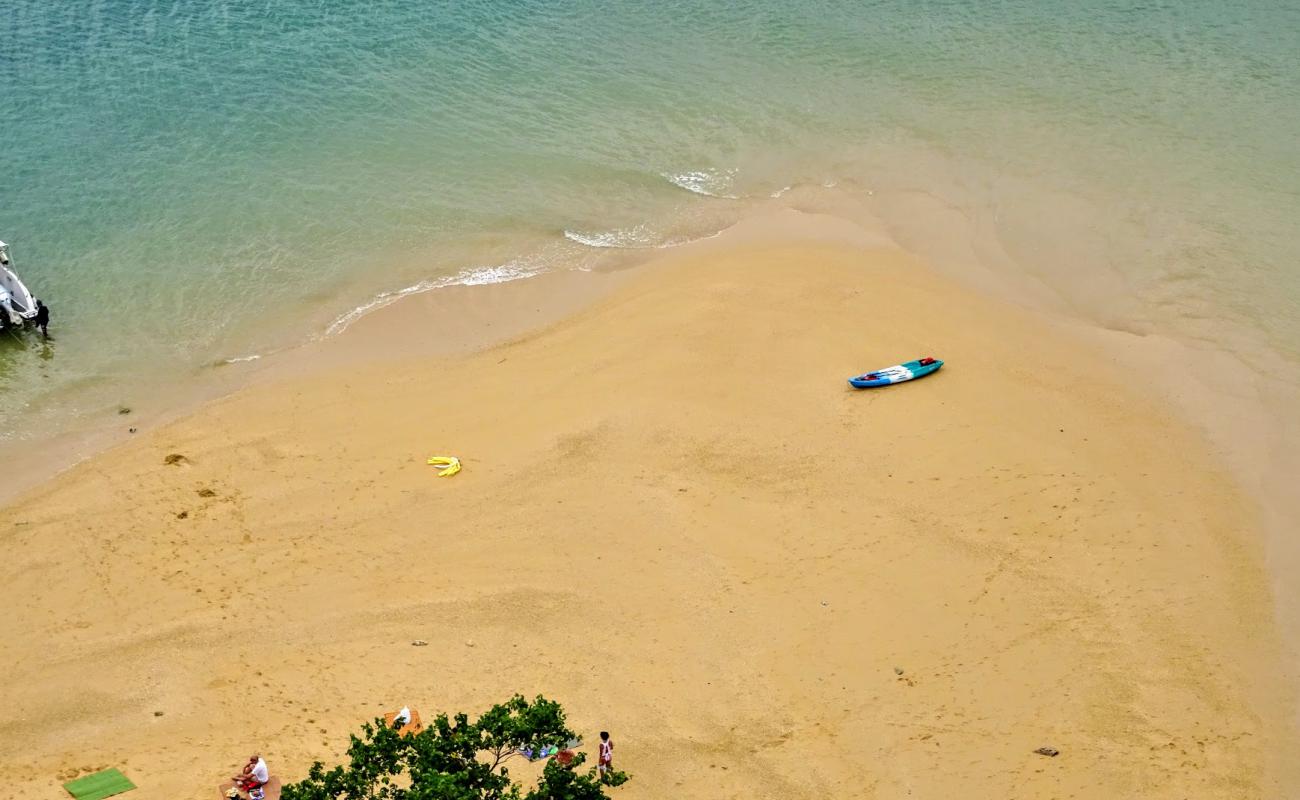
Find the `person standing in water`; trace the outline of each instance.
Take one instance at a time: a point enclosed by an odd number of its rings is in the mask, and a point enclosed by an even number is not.
[[[50,318],[50,312],[48,307],[38,299],[35,304],[37,312],[34,318],[34,322],[41,331],[43,338],[48,339],[48,326]]]

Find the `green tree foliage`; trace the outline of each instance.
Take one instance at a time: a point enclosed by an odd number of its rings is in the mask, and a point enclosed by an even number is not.
[[[573,738],[559,704],[539,696],[531,702],[517,695],[471,721],[464,713],[451,717],[440,715],[420,733],[406,737],[379,720],[363,725],[360,736],[351,736],[346,762],[327,770],[319,761],[312,766],[306,779],[283,787],[282,800],[607,800],[604,790],[628,780],[624,773],[612,773],[602,781],[595,769],[582,770],[587,758],[579,752],[568,767],[551,758],[536,785],[528,789],[513,781],[505,764],[523,751],[537,752],[544,747],[561,747]]]

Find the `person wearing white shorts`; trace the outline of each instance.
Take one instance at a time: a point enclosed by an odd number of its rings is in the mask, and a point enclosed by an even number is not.
[[[607,778],[608,773],[612,771],[612,752],[614,745],[607,730],[600,733],[600,739],[598,763],[597,767],[598,773],[602,780]]]

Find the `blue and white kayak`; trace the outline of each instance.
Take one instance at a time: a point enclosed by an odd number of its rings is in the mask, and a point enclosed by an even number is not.
[[[940,369],[943,365],[943,361],[927,357],[892,366],[872,372],[849,378],[849,383],[856,388],[874,388],[908,381],[928,375]]]

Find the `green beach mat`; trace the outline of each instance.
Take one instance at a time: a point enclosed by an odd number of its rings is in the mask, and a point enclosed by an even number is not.
[[[117,769],[108,769],[63,784],[64,788],[77,800],[101,800],[136,788],[136,786]]]

